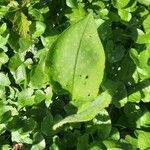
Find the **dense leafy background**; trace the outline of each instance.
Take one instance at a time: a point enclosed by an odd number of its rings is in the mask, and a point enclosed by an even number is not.
[[[150,54],[150,0],[54,0],[0,0],[0,93],[0,149],[5,150],[10,149],[16,143],[23,143],[25,149],[38,150],[48,149],[55,150],[67,150],[71,149],[84,150],[103,150],[107,149],[118,150],[150,150]],[[80,20],[86,17],[90,12],[93,12],[99,36],[102,42],[106,55],[105,72],[99,92],[105,91],[110,93],[112,98],[111,104],[91,121],[79,123],[70,123],[60,127],[56,130],[53,130],[53,125],[59,120],[77,111],[70,105],[68,96],[64,94],[59,95],[55,93],[49,82],[48,74],[45,71],[45,62],[47,54],[52,44],[63,31]]]

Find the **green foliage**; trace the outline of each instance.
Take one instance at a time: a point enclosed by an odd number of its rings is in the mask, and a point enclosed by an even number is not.
[[[14,145],[19,144],[23,145],[23,149],[28,150],[96,150],[146,150],[150,149],[150,49],[150,0],[42,0],[0,0],[0,149],[4,150],[8,150],[12,149]]]
[[[28,22],[27,18],[23,12],[19,11],[17,13],[16,11],[13,22],[13,26],[14,30],[16,30],[18,34],[22,37],[26,37],[28,32],[29,32],[29,20]]]
[[[109,93],[102,93],[101,96],[97,97],[84,111],[82,110],[83,111],[73,115],[71,115],[67,117],[61,121],[59,123],[55,124],[53,128],[55,129],[63,125],[64,124],[68,123],[81,122],[88,121],[92,119],[98,114],[100,113],[101,115],[101,110],[102,110],[109,105],[111,99],[110,98],[108,94]]]

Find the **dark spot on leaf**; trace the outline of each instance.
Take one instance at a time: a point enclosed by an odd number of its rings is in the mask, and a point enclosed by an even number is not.
[[[147,62],[147,65],[150,66],[150,57]]]
[[[86,75],[85,79],[89,79],[87,78],[90,76]]]
[[[82,75],[78,75],[81,77],[82,77]]]
[[[87,95],[90,96],[90,94]]]

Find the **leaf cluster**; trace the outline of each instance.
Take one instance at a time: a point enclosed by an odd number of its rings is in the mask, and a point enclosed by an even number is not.
[[[150,0],[45,0],[0,0],[0,149],[4,150],[8,150],[12,149],[13,145],[21,143],[24,150],[84,150],[149,150],[150,148],[150,44]]]

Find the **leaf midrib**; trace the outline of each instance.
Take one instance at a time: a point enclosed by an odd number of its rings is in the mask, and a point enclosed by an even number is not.
[[[79,44],[76,55],[75,60],[75,62],[74,67],[75,65],[73,72],[72,85],[72,92],[71,92],[73,96],[74,87],[74,84],[75,80],[74,82],[75,78],[76,70],[77,66],[78,58],[81,45],[85,31],[87,27],[90,16],[87,20],[85,27],[81,36]]]

